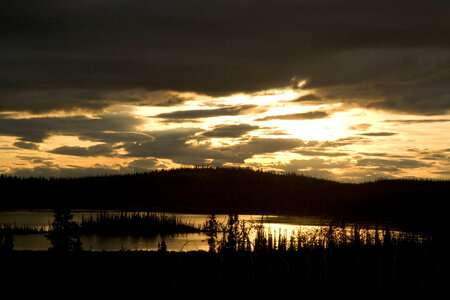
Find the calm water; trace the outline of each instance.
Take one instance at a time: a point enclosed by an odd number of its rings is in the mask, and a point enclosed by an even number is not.
[[[277,216],[243,215],[239,215],[239,220],[245,220],[248,225],[262,223],[267,231],[272,233],[275,238],[281,233],[287,236],[289,240],[291,234],[297,234],[299,231],[308,236],[312,237],[320,231],[325,232],[328,228],[329,221],[315,218],[308,218]],[[112,237],[108,237],[96,235],[82,235],[81,240],[83,249],[95,251],[142,250],[156,250],[163,238],[161,236],[151,237],[122,236]],[[7,224],[25,225],[34,228],[42,228],[47,231],[53,219],[53,211],[49,210],[43,210],[39,211],[18,211],[0,212],[0,225]],[[208,250],[207,239],[206,235],[202,233],[191,233],[164,237],[168,251],[181,251]],[[19,250],[46,250],[51,246],[44,234],[29,234],[27,235],[14,235],[14,249]],[[184,222],[192,224],[199,227],[204,224],[207,219],[208,215],[198,214],[179,214],[167,213],[167,215],[173,215]],[[82,216],[88,217],[99,212],[97,211],[75,210],[73,213],[75,222],[81,222]],[[216,215],[218,221],[225,223],[228,215]],[[347,227],[347,234],[351,235],[352,227]],[[402,234],[397,231],[392,234]],[[111,214],[115,211],[109,211]],[[374,230],[369,230],[369,233]]]

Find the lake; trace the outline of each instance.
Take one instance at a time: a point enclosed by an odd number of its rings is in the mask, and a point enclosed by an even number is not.
[[[158,249],[158,245],[164,239],[168,251],[183,251],[208,250],[207,238],[204,233],[190,233],[186,234],[179,234],[163,237],[159,235],[151,237],[125,236],[82,235],[81,239],[83,250],[100,251],[138,250],[145,251]],[[325,219],[301,217],[256,215],[239,215],[239,219],[245,221],[248,226],[263,225],[266,231],[271,233],[275,241],[281,235],[286,236],[289,242],[291,235],[302,234],[308,238],[312,239],[328,230],[330,221]],[[0,225],[11,224],[33,228],[48,230],[53,220],[53,210],[22,210],[18,211],[0,211]],[[50,247],[50,243],[42,232],[31,234],[14,234],[14,250],[46,250]],[[209,215],[199,214],[165,213],[170,216],[175,216],[183,222],[199,227],[203,225],[207,219]],[[88,210],[73,210],[74,221],[81,222],[83,216],[88,217],[93,216],[102,211]],[[361,237],[373,238],[375,232],[373,227],[360,226]],[[349,236],[353,234],[353,226],[348,224],[342,232]],[[227,219],[227,215],[216,215],[217,220],[224,224]],[[250,236],[251,241],[255,237],[256,233],[253,229]],[[398,231],[392,231],[393,236],[404,234]],[[108,211],[109,213],[122,213],[119,211]]]

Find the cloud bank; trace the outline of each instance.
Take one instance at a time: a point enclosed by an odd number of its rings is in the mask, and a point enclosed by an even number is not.
[[[343,101],[365,107],[428,115],[443,114],[450,109],[448,86],[450,79],[450,55],[448,37],[450,26],[447,1],[393,1],[358,1],[354,0],[320,1],[219,0],[215,1],[150,0],[74,1],[26,1],[6,0],[0,6],[0,111],[41,111],[83,109],[99,110],[115,103],[130,103],[140,105],[176,105],[184,101],[166,91],[190,91],[210,95],[227,95],[239,92],[251,92],[292,85],[304,80],[307,88],[316,89],[319,94],[304,98]]]

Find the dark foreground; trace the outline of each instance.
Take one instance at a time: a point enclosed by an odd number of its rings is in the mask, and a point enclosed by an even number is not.
[[[162,297],[167,298],[184,298],[188,296],[199,298],[266,298],[281,299],[287,297],[298,299],[422,299],[440,298],[443,293],[442,287],[440,254],[430,245],[405,245],[394,249],[374,246],[357,248],[347,247],[304,249],[300,251],[275,251],[218,253],[194,252],[85,252],[58,254],[47,252],[15,251],[0,255],[1,276],[0,289],[3,296],[8,295],[11,290],[14,297],[20,297],[26,294],[64,298],[71,296],[89,297],[98,296],[104,298],[109,296],[130,298],[137,296],[148,298]]]

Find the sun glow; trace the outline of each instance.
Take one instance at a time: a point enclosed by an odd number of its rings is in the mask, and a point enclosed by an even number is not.
[[[175,133],[174,138],[180,138],[176,151],[188,151],[200,162],[216,164],[215,157],[226,157],[217,161],[225,166],[238,166],[260,168],[273,171],[294,170],[320,176],[334,176],[344,180],[355,180],[371,173],[396,171],[396,175],[432,177],[448,170],[442,150],[448,148],[449,132],[448,127],[450,122],[439,122],[443,117],[429,117],[425,122],[414,123],[417,117],[361,108],[347,107],[344,103],[321,101],[293,101],[304,96],[317,95],[316,91],[287,88],[267,90],[247,94],[241,93],[223,97],[214,97],[191,93],[173,93],[179,99],[185,99],[179,105],[155,106],[114,105],[96,114],[67,115],[56,112],[45,116],[64,119],[69,116],[82,116],[89,119],[111,120],[118,116],[137,125],[133,128],[106,130],[102,133],[119,134],[125,136],[139,134],[153,136]],[[117,170],[125,170],[132,161],[126,149],[126,141],[107,144],[113,150],[105,156],[80,156],[51,153],[62,146],[86,148],[105,143],[78,137],[75,131],[74,135],[51,135],[40,143],[23,142],[15,137],[2,137],[3,146],[0,170],[7,172],[16,168],[30,168],[40,166],[51,168],[74,168],[79,167]],[[292,148],[269,153],[274,148],[264,148],[266,144],[277,142],[292,143]],[[167,162],[159,164],[166,167],[191,165],[185,159],[176,163],[176,158],[168,158]],[[222,135],[204,135],[225,125],[234,131]],[[6,117],[16,119],[42,117],[23,113]],[[244,161],[232,161],[235,157],[233,151],[240,151]],[[398,164],[397,169],[386,165],[389,158]],[[258,149],[246,148],[247,144],[253,147],[252,143],[258,143]],[[246,151],[253,154],[250,158],[246,156]],[[413,162],[425,159],[422,164]],[[184,119],[175,116],[189,116]],[[176,137],[185,132],[186,136]]]

